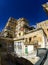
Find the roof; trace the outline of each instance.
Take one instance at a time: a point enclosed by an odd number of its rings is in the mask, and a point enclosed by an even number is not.
[[[46,34],[42,28],[37,28],[35,29],[34,29],[26,33],[27,34],[35,32],[41,30],[43,31],[45,35],[46,35]]]
[[[38,24],[43,23],[47,21],[48,21],[48,20],[44,20],[46,21],[42,21],[36,24]]]

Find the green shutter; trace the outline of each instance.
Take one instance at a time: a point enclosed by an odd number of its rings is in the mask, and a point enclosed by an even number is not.
[[[25,53],[28,54],[28,48],[26,46],[25,51]]]

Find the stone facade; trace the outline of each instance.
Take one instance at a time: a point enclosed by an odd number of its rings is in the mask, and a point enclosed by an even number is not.
[[[2,32],[3,36],[3,38],[8,40],[9,42],[9,40],[15,42],[14,43],[14,47],[12,48],[14,48],[14,52],[20,54],[20,53],[24,54],[25,53],[25,49],[28,48],[28,53],[30,51],[30,53],[32,49],[32,51],[37,49],[38,48],[48,48],[48,41],[47,43],[48,37],[48,20],[38,23],[37,22],[36,28],[32,27],[29,26],[28,22],[29,21],[24,18],[20,18],[17,20],[13,18],[9,18],[9,19],[5,27]],[[10,39],[11,39],[12,40],[10,40]],[[7,43],[8,43],[8,42],[7,41]],[[8,46],[8,48],[9,48],[9,47]],[[30,47],[30,50],[29,49]]]
[[[16,19],[15,19],[11,17],[8,19],[8,21],[5,27],[2,32],[5,38],[6,37],[11,38],[15,37],[15,31],[16,23]]]
[[[42,5],[46,13],[48,14],[48,2],[46,2],[46,3]]]
[[[46,21],[43,21],[37,24],[37,28],[42,28],[44,31],[47,37],[47,48],[48,46],[48,20],[44,20]]]

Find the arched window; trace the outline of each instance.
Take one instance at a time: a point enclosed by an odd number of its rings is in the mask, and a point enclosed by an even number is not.
[[[31,42],[31,36],[29,39],[29,42]]]

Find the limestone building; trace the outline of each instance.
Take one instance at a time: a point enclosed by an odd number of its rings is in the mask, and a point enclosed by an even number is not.
[[[37,24],[37,28],[42,28],[44,31],[47,37],[47,47],[48,45],[48,20],[44,20],[46,21],[43,21]]]
[[[5,27],[1,33],[2,33],[2,38],[0,35],[0,40],[4,40],[4,44],[5,42],[6,44],[7,49],[11,50],[13,47],[14,52],[19,54],[23,53],[21,54],[25,54],[25,49],[27,48],[28,49],[28,53],[30,53],[38,48],[48,48],[48,20],[46,20],[36,24],[36,28],[29,26],[28,22],[29,21],[24,18],[19,18],[18,20],[11,17],[10,17]]]
[[[16,22],[17,20],[11,17],[8,19],[8,23],[7,21],[5,28],[3,29],[3,33],[5,37],[7,37],[11,38],[15,37],[15,32]]]
[[[48,2],[46,2],[46,3],[42,5],[46,13],[48,14]]]

